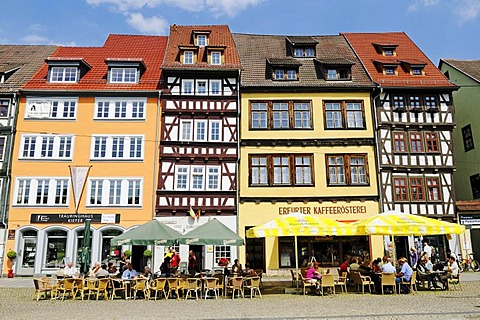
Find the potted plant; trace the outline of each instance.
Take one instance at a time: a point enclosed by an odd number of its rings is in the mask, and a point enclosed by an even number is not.
[[[146,249],[143,254],[144,257],[147,258],[151,258],[152,256],[152,251],[148,249]]]
[[[16,251],[13,250],[9,250],[7,253],[7,257],[12,260],[16,258],[17,254]]]
[[[128,249],[124,251],[124,254],[127,260],[128,259],[130,258],[132,254],[131,250],[128,250]]]
[[[16,251],[12,250],[10,250],[7,253],[8,262],[7,260],[8,273],[8,278],[13,278],[14,274],[13,273],[13,266],[14,260],[17,256],[17,255]]]

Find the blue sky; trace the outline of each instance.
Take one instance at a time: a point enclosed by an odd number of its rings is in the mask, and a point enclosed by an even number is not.
[[[134,34],[168,35],[168,27],[172,24],[186,25],[197,24],[228,24],[233,32],[264,34],[318,35],[335,34],[342,32],[374,32],[403,31],[407,33],[437,66],[440,58],[473,59],[480,59],[480,0],[328,0],[60,0],[3,0],[1,5],[0,44],[49,44],[83,46],[101,46],[109,33]]]

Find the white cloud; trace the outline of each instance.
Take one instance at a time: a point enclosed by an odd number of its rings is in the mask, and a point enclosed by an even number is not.
[[[480,0],[461,0],[456,7],[455,12],[460,18],[460,21],[463,22],[477,18],[480,14]]]
[[[37,35],[33,34],[30,34],[20,38],[20,39],[24,44],[33,45],[47,45],[68,46],[76,46],[76,42],[71,42],[61,43],[42,36]]]
[[[410,5],[408,9],[411,11],[417,11],[421,8],[437,5],[439,2],[439,0],[415,0],[415,2]]]
[[[36,24],[35,24],[28,26],[28,30],[34,32],[41,32],[46,30],[46,29],[42,24],[38,23]]]
[[[244,10],[248,7],[257,5],[266,0],[85,0],[89,5],[98,6],[104,4],[112,5],[117,9],[126,15],[130,15],[132,11],[138,11],[144,8],[157,8],[164,5],[181,8],[183,10],[196,12],[205,11],[213,12],[217,17],[225,14],[232,17],[236,15],[240,11]],[[422,0],[425,1],[437,1],[435,0]]]
[[[155,16],[149,17],[145,17],[140,13],[133,13],[127,16],[127,23],[135,29],[143,33],[154,34],[166,34],[169,28],[169,24],[167,20],[161,17]]]

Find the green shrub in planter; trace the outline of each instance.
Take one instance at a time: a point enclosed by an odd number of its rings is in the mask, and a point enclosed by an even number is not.
[[[125,249],[124,254],[126,257],[126,258],[130,258],[132,254],[131,250],[126,250]]]
[[[143,256],[147,258],[152,257],[152,251],[148,249],[146,249],[143,254]]]
[[[17,254],[16,251],[12,250],[11,250],[7,252],[7,256],[9,259],[13,259],[16,258]]]

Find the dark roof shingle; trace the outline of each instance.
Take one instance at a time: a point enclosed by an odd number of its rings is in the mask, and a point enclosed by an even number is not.
[[[479,83],[480,83],[480,60],[462,60],[446,59],[442,59],[442,61],[450,65],[454,68],[458,70]]]

